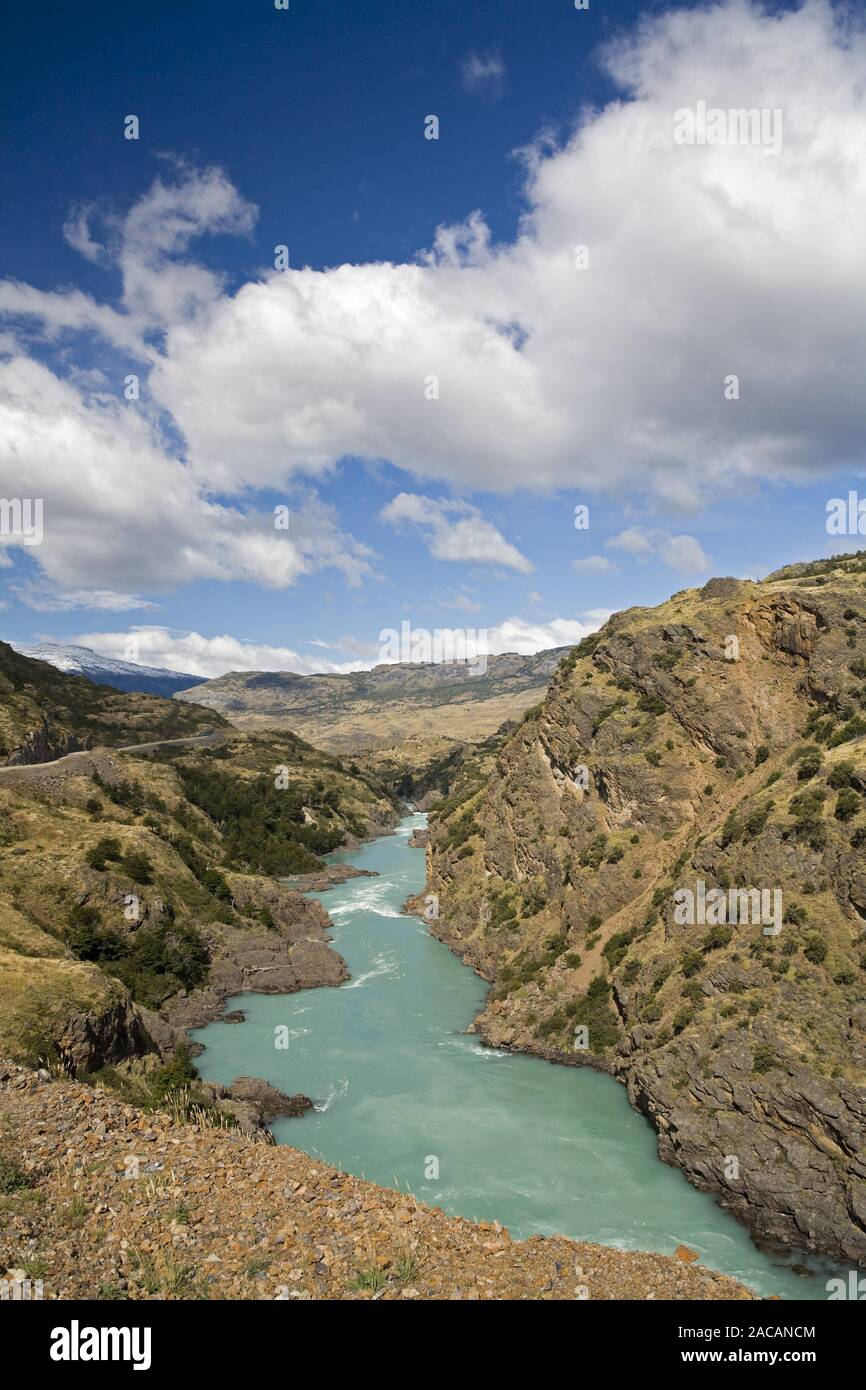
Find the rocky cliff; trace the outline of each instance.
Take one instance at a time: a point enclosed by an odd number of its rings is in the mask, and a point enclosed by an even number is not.
[[[866,1022],[866,559],[861,555],[780,572],[761,584],[724,579],[676,595],[658,608],[620,612],[561,663],[541,709],[530,713],[501,748],[488,775],[466,765],[450,797],[432,812],[428,917],[434,930],[494,986],[477,1026],[491,1044],[529,1050],[562,1062],[600,1066],[617,1076],[659,1132],[659,1152],[746,1222],[755,1235],[849,1260],[866,1261]]]

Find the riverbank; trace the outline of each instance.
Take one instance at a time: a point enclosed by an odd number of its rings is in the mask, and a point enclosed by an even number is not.
[[[779,1258],[755,1247],[744,1229],[711,1198],[691,1187],[677,1171],[659,1161],[652,1129],[630,1106],[623,1087],[595,1070],[544,1065],[537,1058],[487,1047],[465,1030],[482,1008],[486,984],[430,933],[425,922],[404,914],[403,905],[423,885],[424,857],[407,846],[424,817],[409,816],[396,832],[345,857],[376,875],[354,878],[323,893],[337,949],[343,954],[352,978],[338,989],[310,990],[289,996],[239,996],[228,1002],[247,1016],[239,1027],[216,1023],[193,1035],[206,1046],[197,1064],[205,1080],[227,1082],[240,1072],[264,1076],[283,1091],[301,1091],[315,1101],[302,1120],[277,1120],[272,1129],[279,1143],[301,1147],[325,1161],[386,1187],[394,1187],[454,1216],[506,1224],[515,1238],[562,1235],[603,1245],[672,1254],[681,1243],[695,1250],[703,1264],[724,1272],[766,1296],[812,1300],[826,1297],[826,1279],[839,1271],[818,1262]]]
[[[237,1132],[177,1123],[165,1114],[145,1114],[79,1082],[45,1080],[23,1068],[0,1064],[0,1162],[5,1179],[0,1204],[0,1268],[6,1277],[42,1279],[45,1299],[64,1299],[521,1300],[742,1300],[754,1297],[741,1283],[691,1263],[655,1254],[625,1252],[558,1237],[514,1242],[497,1223],[471,1223],[340,1171],[287,1146],[269,1147]]]

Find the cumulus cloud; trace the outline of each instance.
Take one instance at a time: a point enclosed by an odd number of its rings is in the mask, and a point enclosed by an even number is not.
[[[364,641],[350,636],[333,643],[315,639],[309,644],[321,650],[355,652],[353,660],[339,662],[317,655],[308,657],[286,647],[254,642],[226,634],[212,637],[156,625],[134,625],[125,631],[84,632],[64,640],[112,658],[129,660],[132,640],[136,663],[213,678],[231,671],[283,671],[301,674],[342,674],[367,670],[378,664],[390,664],[402,658],[389,655],[381,639]],[[577,619],[558,617],[542,624],[514,616],[489,628],[435,628],[440,650],[463,658],[514,652],[526,655],[578,642],[605,623],[612,610],[595,609],[582,612]]]
[[[365,663],[358,661],[335,663],[319,658],[308,658],[286,647],[257,643],[225,634],[209,638],[197,632],[179,632],[164,626],[132,626],[127,632],[85,632],[69,639],[72,643],[90,648],[101,655],[118,659],[129,659],[130,641],[134,641],[135,659],[138,663],[210,678],[232,671],[281,671],[308,674],[322,672],[343,673],[364,669]]]
[[[672,535],[662,530],[645,531],[638,528],[628,528],[606,542],[609,547],[621,550],[627,554],[640,560],[655,558],[677,571],[696,574],[708,571],[711,565],[711,560],[694,537],[686,534]]]
[[[191,252],[196,238],[216,233],[249,236],[257,213],[221,170],[174,165],[108,232],[103,248],[123,280],[116,305],[75,291],[50,293],[12,282],[0,283],[0,309],[19,332],[39,331],[66,351],[72,331],[94,332],[143,363],[152,419],[20,357],[3,369],[6,419],[16,433],[11,468],[46,484],[46,540],[37,558],[56,585],[124,592],[164,574],[173,584],[204,575],[287,585],[319,563],[314,547],[276,546],[258,518],[222,501],[333,469],[341,459],[389,460],[409,475],[470,491],[582,488],[632,500],[645,491],[684,508],[755,478],[802,477],[861,458],[864,450],[862,297],[866,289],[866,162],[866,38],[861,21],[818,0],[774,14],[740,0],[655,15],[606,50],[605,62],[623,97],[585,115],[562,141],[542,137],[524,152],[526,213],[512,243],[495,244],[480,212],[438,232],[432,247],[415,261],[263,272],[233,292]],[[676,145],[675,112],[707,106],[782,110],[782,151],[768,157],[760,145]],[[449,512],[421,525],[435,554],[500,550],[485,560],[523,571],[529,563],[477,514]],[[370,566],[370,555],[327,525],[328,559],[356,579]],[[659,558],[686,570],[701,564],[693,539],[669,535]],[[77,212],[66,233],[91,260],[99,254],[88,214]],[[157,430],[158,410],[171,424],[171,448]],[[728,375],[739,377],[739,399],[724,398]],[[73,460],[81,483],[66,482]]]
[[[143,606],[135,591],[160,591],[198,579],[238,579],[275,589],[291,586],[300,576],[329,565],[342,571],[350,584],[357,584],[371,568],[371,549],[341,533],[335,513],[313,494],[300,493],[300,505],[291,509],[289,531],[276,530],[274,513],[246,510],[214,502],[179,459],[167,452],[149,415],[104,393],[87,395],[31,358],[19,355],[0,363],[0,470],[22,496],[44,499],[43,542],[27,550],[40,563],[41,577],[20,586],[19,596],[36,608],[118,608]],[[89,605],[86,592],[95,591]]]
[[[404,492],[397,495],[380,513],[382,519],[398,527],[413,526],[421,532],[431,554],[439,560],[468,562],[502,567],[528,573],[534,567],[482,514],[478,508],[465,502],[433,499],[426,496]]]
[[[615,564],[607,557],[600,554],[594,554],[581,558],[577,558],[572,561],[573,567],[580,572],[599,573],[613,573],[616,569]]]
[[[179,323],[170,323],[150,385],[187,437],[192,469],[218,484],[270,485],[289,469],[321,472],[346,455],[389,460],[409,473],[477,490],[577,486],[621,495],[647,489],[682,507],[749,477],[799,476],[858,457],[866,441],[861,404],[863,345],[858,303],[866,282],[866,251],[856,229],[866,217],[866,92],[861,81],[866,45],[861,28],[838,29],[831,8],[816,1],[777,15],[731,0],[708,10],[672,10],[607,50],[607,66],[622,86],[624,99],[587,114],[565,142],[539,141],[525,152],[527,212],[514,243],[495,245],[479,214],[440,232],[431,251],[416,264],[386,263],[266,272],[231,296],[221,294]],[[766,156],[761,146],[680,146],[674,143],[675,113],[701,100],[709,105],[782,108],[784,137],[779,156]],[[725,377],[739,375],[739,400],[725,400]],[[589,250],[588,269],[574,267],[578,244]],[[424,394],[428,376],[439,377],[438,400]]]

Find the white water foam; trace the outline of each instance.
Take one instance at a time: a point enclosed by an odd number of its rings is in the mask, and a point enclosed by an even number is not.
[[[398,970],[398,962],[396,958],[383,953],[374,958],[374,969],[365,972],[341,987],[344,991],[359,988],[371,979],[386,975],[395,974]]]
[[[335,1100],[342,1099],[347,1094],[350,1084],[348,1078],[343,1078],[335,1084],[335,1085],[324,1100],[314,1102],[314,1110],[319,1113],[324,1113],[330,1109]]]

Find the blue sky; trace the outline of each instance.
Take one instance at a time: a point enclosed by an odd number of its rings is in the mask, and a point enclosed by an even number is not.
[[[312,670],[375,662],[383,628],[485,628],[491,648],[530,650],[578,639],[612,609],[659,600],[715,573],[757,577],[781,564],[859,545],[827,536],[825,502],[856,487],[862,472],[862,239],[863,159],[862,31],[815,4],[763,13],[738,2],[707,9],[591,0],[588,12],[565,0],[406,3],[294,0],[286,13],[265,2],[71,6],[50,2],[10,13],[0,73],[0,164],[5,210],[0,229],[0,382],[2,497],[44,497],[44,534],[38,546],[1,536],[0,631],[10,640],[81,640],[120,657],[135,634],[140,660],[212,675],[238,666]],[[784,148],[676,149],[669,135],[674,109],[702,101],[784,110]],[[138,115],[140,139],[123,139],[124,117]],[[289,271],[274,269],[274,248],[289,246]],[[273,511],[289,507],[289,530],[274,532]],[[739,399],[723,397],[728,372],[740,377]],[[123,399],[128,374],[139,376],[140,399]],[[589,529],[574,528],[577,504],[589,506]],[[439,119],[439,139],[423,138],[428,115]],[[573,249],[586,244],[591,264],[578,270]]]

